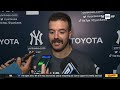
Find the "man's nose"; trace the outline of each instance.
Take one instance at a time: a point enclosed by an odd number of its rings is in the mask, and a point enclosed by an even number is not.
[[[59,38],[59,36],[58,32],[55,32],[54,37],[55,38]]]

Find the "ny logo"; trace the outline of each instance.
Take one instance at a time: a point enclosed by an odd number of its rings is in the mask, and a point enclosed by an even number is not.
[[[35,42],[35,45],[38,45],[38,41],[39,42],[41,46],[43,43],[41,39],[41,38],[43,34],[38,30],[38,33],[36,35],[35,31],[36,30],[32,31],[30,34],[31,38],[30,44],[32,45],[33,41],[34,38]]]
[[[117,31],[118,37],[118,38],[116,42],[118,45],[120,42],[120,30]]]

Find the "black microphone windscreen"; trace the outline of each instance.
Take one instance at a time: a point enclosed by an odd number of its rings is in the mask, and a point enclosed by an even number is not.
[[[73,60],[69,57],[67,57],[63,59],[60,65],[61,70],[63,71],[64,69],[67,65],[67,64],[72,62],[75,67],[77,67],[77,66]]]

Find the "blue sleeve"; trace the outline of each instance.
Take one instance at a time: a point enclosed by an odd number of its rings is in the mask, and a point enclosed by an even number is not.
[[[15,63],[13,63],[7,67],[1,70],[0,69],[0,74],[18,74],[18,75],[22,74],[22,72],[18,65],[16,64],[18,63],[13,62]]]

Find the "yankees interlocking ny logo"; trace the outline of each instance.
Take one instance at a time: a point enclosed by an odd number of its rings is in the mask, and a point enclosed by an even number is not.
[[[38,45],[38,41],[39,42],[41,46],[43,43],[41,38],[43,34],[44,33],[41,33],[38,29],[38,33],[36,35],[35,31],[36,30],[32,31],[30,34],[31,38],[30,44],[32,45],[33,41],[34,38],[35,42],[35,45]]]
[[[117,31],[118,37],[118,38],[116,42],[118,45],[120,42],[120,30]]]

